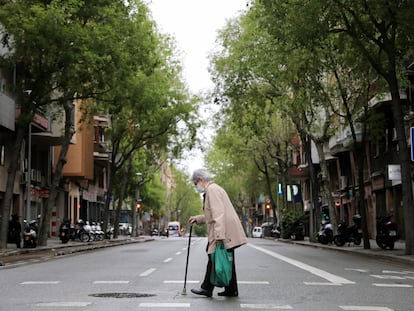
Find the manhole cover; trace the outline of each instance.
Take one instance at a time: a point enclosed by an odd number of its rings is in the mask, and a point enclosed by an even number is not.
[[[154,294],[138,293],[98,293],[96,294],[91,294],[88,296],[107,298],[135,298],[150,297],[155,296]]]

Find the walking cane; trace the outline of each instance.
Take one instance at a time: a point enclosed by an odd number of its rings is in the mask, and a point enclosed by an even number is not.
[[[185,271],[184,286],[182,291],[182,295],[186,295],[187,294],[186,291],[187,273],[188,269],[189,256],[190,250],[192,230],[192,226],[191,224],[190,229],[188,242],[187,253],[186,264]]]

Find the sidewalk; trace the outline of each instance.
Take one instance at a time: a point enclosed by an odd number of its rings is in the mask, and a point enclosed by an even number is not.
[[[357,246],[352,243],[349,247],[347,243],[343,247],[339,247],[334,244],[323,245],[317,242],[310,242],[307,236],[304,241],[298,241],[286,239],[277,239],[277,241],[287,243],[307,246],[332,250],[342,252],[348,252],[359,255],[363,256],[367,256],[384,260],[387,260],[398,263],[411,265],[414,269],[414,255],[405,255],[405,241],[396,241],[394,250],[390,250],[388,249],[384,250],[378,247],[375,240],[370,240],[370,249],[364,249],[363,244]]]
[[[36,252],[47,250],[51,250],[56,251],[57,254],[71,253],[91,250],[94,249],[109,247],[133,243],[142,242],[153,240],[153,238],[149,236],[144,236],[134,237],[121,235],[114,239],[107,239],[100,241],[82,242],[78,240],[73,241],[63,244],[58,237],[53,237],[49,238],[47,242],[47,246],[39,246],[35,248],[18,248],[13,244],[7,244],[8,249],[0,249],[0,257],[11,256]]]

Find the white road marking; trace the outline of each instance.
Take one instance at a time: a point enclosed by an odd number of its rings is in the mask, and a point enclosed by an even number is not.
[[[364,273],[368,272],[368,270],[364,269],[359,269],[349,268],[345,268],[345,270],[350,271],[354,271]]]
[[[340,286],[343,285],[338,283],[324,282],[304,282],[305,285],[309,285],[324,286]]]
[[[83,307],[87,306],[91,304],[91,302],[50,302],[48,303],[41,303],[35,304],[35,306],[40,307]]]
[[[173,258],[169,257],[171,258],[168,258],[163,261],[164,263],[168,263],[168,262],[172,261]]]
[[[280,309],[289,310],[293,309],[290,305],[286,305],[268,304],[240,304],[240,307],[243,309],[262,309],[260,310],[267,309]]]
[[[103,280],[104,281],[94,281],[93,284],[127,284],[130,282],[128,281],[124,281],[120,280],[116,281],[116,280],[111,281],[107,281]]]
[[[37,285],[58,284],[61,282],[59,281],[26,281],[19,284],[24,285]]]
[[[176,255],[180,255],[181,254],[180,250],[179,252],[176,252]]]
[[[246,244],[249,246],[278,259],[311,273],[327,280],[332,283],[341,285],[346,284],[355,284],[355,282],[346,279],[335,275],[325,271],[298,261],[268,250],[251,244]]]
[[[386,275],[370,275],[373,277],[381,279],[387,279],[402,280],[406,278],[400,276]]]
[[[151,308],[149,307],[160,308],[189,308],[191,304],[189,303],[139,303],[138,307],[144,307]]]
[[[393,311],[393,309],[390,309],[386,307],[370,306],[339,306],[341,309],[351,311]]]
[[[184,281],[182,280],[164,280],[163,283],[166,284],[180,284],[184,283]],[[187,280],[186,282],[189,283],[191,283],[196,284],[200,282],[201,281],[191,280]]]
[[[267,285],[271,284],[267,281],[237,281],[238,284],[246,284],[261,285]]]
[[[140,274],[141,277],[144,277],[149,275],[155,271],[156,271],[156,268],[151,268],[147,270]]]
[[[395,271],[387,270],[383,270],[382,273],[395,274],[409,274],[414,273],[414,271]]]
[[[414,286],[407,284],[392,284],[376,283],[371,284],[374,286],[381,287],[388,287],[405,288],[411,288]]]

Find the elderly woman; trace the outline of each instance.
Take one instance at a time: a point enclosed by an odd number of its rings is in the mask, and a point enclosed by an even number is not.
[[[199,193],[204,193],[204,204],[203,202],[204,215],[191,216],[188,221],[192,224],[207,224],[208,238],[207,252],[208,256],[208,262],[205,277],[200,289],[191,289],[192,293],[209,297],[211,297],[215,286],[210,281],[210,276],[212,268],[211,254],[214,252],[216,244],[223,243],[227,251],[233,253],[233,262],[232,277],[229,284],[223,292],[218,293],[219,296],[238,297],[238,290],[235,266],[234,257],[234,249],[246,243],[247,239],[239,218],[227,194],[223,188],[213,182],[210,174],[205,169],[199,169],[194,171],[191,179]]]

